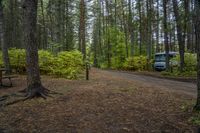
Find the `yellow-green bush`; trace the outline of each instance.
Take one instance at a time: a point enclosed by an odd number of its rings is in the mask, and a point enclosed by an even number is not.
[[[136,57],[131,57],[127,58],[124,64],[124,69],[129,70],[133,70],[135,71],[140,70],[138,71],[146,70],[147,66],[147,58],[144,56],[134,56]]]
[[[43,50],[39,50],[39,64],[41,73],[45,74],[54,75],[67,78],[70,79],[76,79],[79,73],[81,73],[84,68],[84,65],[82,59],[83,59],[82,55],[79,51],[61,52],[57,54],[59,55],[53,55],[51,52]],[[9,50],[10,63],[12,68],[15,69],[20,72],[25,72],[26,68],[25,51],[24,49],[15,49],[15,48]],[[3,66],[2,56],[2,52],[0,52],[0,65]]]
[[[25,57],[26,54],[24,49],[19,49],[13,48],[9,50],[9,56],[11,67],[17,70],[18,71],[23,72],[21,71],[25,71],[26,66],[26,62]]]
[[[40,70],[42,73],[46,73],[47,74],[52,72],[52,69],[55,63],[54,62],[55,58],[53,54],[51,52],[44,50],[39,50],[38,55],[39,53],[39,62]]]
[[[55,61],[53,66],[52,69],[52,74],[58,75],[66,78],[73,79],[77,78],[77,74],[78,74],[84,69],[84,65],[82,59],[83,59],[82,54],[78,51],[72,51],[70,52],[60,52],[54,60]]]
[[[112,59],[111,57],[111,62],[112,66],[111,64],[112,69],[123,69],[123,66],[125,58],[121,57],[123,58],[117,57],[113,57]]]

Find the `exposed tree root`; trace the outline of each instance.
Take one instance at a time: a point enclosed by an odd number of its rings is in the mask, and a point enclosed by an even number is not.
[[[39,96],[43,95],[46,96],[44,97],[49,96],[49,94],[63,95],[64,94],[54,91],[44,88],[44,91],[40,91],[40,92],[44,92],[44,94],[39,93]],[[17,92],[22,93],[26,93],[26,98],[28,96],[28,92],[27,88],[24,89]],[[38,94],[37,93],[37,95],[38,95]]]
[[[0,101],[2,101],[6,100],[8,96],[6,95],[1,97],[0,96]]]
[[[22,98],[24,99],[20,99],[10,102],[9,102],[5,104],[4,103],[4,107],[10,105],[11,105],[21,102],[28,100],[28,98]]]
[[[42,86],[40,86],[36,88],[28,88],[26,93],[26,97],[29,99],[31,99],[37,97],[41,97],[45,99],[46,99],[47,95],[48,97],[49,92],[50,91]]]
[[[19,95],[15,93],[13,93],[9,95],[4,95],[0,97],[0,102],[5,100],[10,97],[24,97],[21,95]]]
[[[59,92],[52,91],[48,89],[47,89],[41,85],[37,84],[38,85],[29,86],[29,87],[24,89],[20,91],[17,92],[20,93],[25,93],[25,95],[18,95],[15,93],[9,95],[5,95],[0,97],[0,107],[4,107],[6,106],[15,104],[21,102],[26,101],[26,100],[40,97],[44,99],[48,99],[46,98],[49,97],[53,98],[54,97],[49,94],[63,95],[61,94],[63,93],[57,93]],[[10,97],[12,97],[13,96],[22,97],[26,97],[24,98],[18,99],[14,101],[6,103],[5,101]]]

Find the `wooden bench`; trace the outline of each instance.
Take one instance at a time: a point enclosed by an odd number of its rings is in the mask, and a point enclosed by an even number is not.
[[[3,79],[8,79],[10,83],[11,84],[7,87],[12,87],[13,86],[12,81],[11,79],[14,78],[18,77],[17,76],[9,74],[7,74],[3,75],[3,71],[6,71],[6,69],[2,68],[0,68],[0,85],[2,86],[6,86],[4,85],[3,84]]]

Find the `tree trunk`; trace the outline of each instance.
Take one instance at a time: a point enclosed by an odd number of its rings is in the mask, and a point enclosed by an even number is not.
[[[129,11],[128,15],[129,13],[128,23],[129,21],[128,29],[129,29],[131,44],[131,48],[130,53],[132,58],[134,55],[134,32],[132,18],[132,8],[131,4],[132,6],[131,0],[129,0],[128,7]]]
[[[110,13],[108,0],[105,1],[106,10],[108,15],[106,17],[106,25],[107,39],[107,67],[110,68],[111,68],[111,48],[110,33],[110,24],[111,26],[110,15],[109,17]]]
[[[147,14],[147,41],[146,39],[147,45],[147,70],[149,70],[151,66],[150,62],[152,54],[152,5],[153,1],[151,0],[147,1],[146,0],[146,4],[147,8],[146,6]]]
[[[23,5],[23,13],[24,23],[23,21],[24,27],[24,42],[26,49],[26,55],[27,73],[27,86],[28,84],[27,91],[27,96],[28,98],[32,98],[36,96],[40,96],[45,97],[46,94],[47,96],[47,90],[43,87],[41,82],[39,69],[38,58],[38,48],[36,36],[36,32],[37,14],[37,8],[38,0],[24,0]]]
[[[5,68],[7,73],[10,73],[10,64],[8,52],[8,46],[5,42],[4,37],[5,39],[4,32],[4,20],[3,9],[2,0],[0,0],[0,37],[2,49],[2,53],[4,65]]]
[[[198,61],[197,68],[197,99],[196,104],[194,108],[194,109],[199,110],[200,110],[200,15],[199,17],[200,11],[200,2],[199,0],[195,0],[195,33],[196,37],[197,53],[197,63]]]
[[[86,51],[85,36],[85,9],[86,5],[85,7],[85,1],[84,0],[80,0],[80,23],[79,27],[80,25],[79,29],[80,27],[79,31],[80,29],[79,33],[80,31],[79,35],[79,39],[80,43],[79,41],[80,45],[79,43],[80,47],[79,45],[80,48],[79,48],[82,52],[84,59],[86,58]]]
[[[140,0],[136,1],[138,2],[138,6],[139,18],[139,55],[142,55],[142,40],[143,42],[142,35],[142,18],[141,5],[141,1]]]
[[[177,35],[179,47],[180,61],[180,71],[181,73],[184,69],[184,56],[185,48],[185,44],[182,27],[180,14],[179,13],[177,0],[173,0],[173,6],[175,18],[177,27]]]
[[[156,25],[157,23],[156,32],[156,52],[160,52],[159,38],[159,31],[160,27],[159,26],[160,22],[159,13],[159,0],[157,0],[157,4],[156,9],[157,10],[156,13]]]
[[[126,57],[127,59],[129,55],[128,48],[128,32],[127,27],[128,29],[127,24],[126,20],[127,21],[126,19],[125,12],[124,9],[125,11],[124,6],[124,5],[123,1],[121,1],[122,9],[122,17],[123,19],[122,20],[124,29],[124,33],[125,37],[124,35],[125,39],[124,37],[125,41],[125,49],[126,53]]]
[[[187,50],[190,52],[194,51],[192,49],[191,37],[193,36],[191,36],[192,32],[191,33],[192,29],[191,21],[192,17],[190,15],[190,10],[191,12],[190,7],[191,0],[184,0],[185,15],[185,28],[187,39]]]
[[[168,72],[169,68],[169,50],[168,37],[168,33],[167,29],[168,31],[167,24],[167,6],[168,0],[163,0],[163,14],[164,14],[163,18],[164,32],[164,40],[165,46],[166,60],[166,69]]]
[[[45,19],[44,8],[43,0],[40,0],[41,7],[42,15],[42,23],[43,33],[42,37],[43,36],[42,40],[43,42],[43,47],[42,45],[43,49],[47,49],[47,45],[48,41],[47,42],[48,37],[47,39],[46,25]]]

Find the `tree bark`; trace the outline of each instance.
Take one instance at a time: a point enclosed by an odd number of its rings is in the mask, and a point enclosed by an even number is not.
[[[195,0],[195,33],[196,37],[197,53],[197,63],[198,61],[197,66],[197,99],[196,104],[194,108],[194,109],[199,110],[200,110],[200,18],[199,13],[200,15],[200,2],[199,0]]]
[[[41,36],[43,36],[42,40],[43,38],[42,43],[43,41],[43,47],[42,45],[43,49],[47,49],[48,45],[47,47],[48,41],[46,29],[46,24],[45,20],[44,7],[43,0],[40,0],[41,9],[42,13],[42,25],[43,31],[43,35]]]
[[[168,0],[163,0],[163,14],[164,14],[163,18],[164,32],[164,40],[165,46],[166,60],[166,69],[168,72],[169,68],[169,50],[168,37],[168,33],[167,29],[168,31],[167,22],[167,6]]]
[[[4,20],[3,9],[2,0],[0,0],[0,40],[1,38],[0,42],[1,40],[2,52],[3,59],[5,70],[6,68],[6,73],[10,73],[10,62],[8,52],[8,46],[5,42],[4,37],[5,39],[4,30]]]
[[[80,45],[79,43],[80,47],[79,45],[80,48],[79,48],[81,51],[83,55],[83,58],[86,59],[86,51],[85,36],[85,9],[86,5],[85,7],[85,1],[84,0],[80,0],[80,23],[79,27],[80,25],[79,29],[80,27],[79,32],[80,32],[79,35],[79,39],[80,43],[79,41]]]
[[[156,52],[160,52],[159,38],[159,34],[160,36],[159,32],[160,26],[159,28],[160,24],[159,26],[160,22],[159,13],[159,0],[157,0],[157,4],[156,9],[157,10],[156,13],[156,25],[157,23],[156,32]]]
[[[142,55],[142,40],[143,42],[142,35],[142,18],[141,5],[141,0],[136,1],[138,2],[138,6],[139,18],[139,55]]]
[[[181,29],[183,29],[181,25],[181,18],[179,13],[177,0],[173,0],[173,6],[175,18],[177,27],[177,35],[179,47],[180,61],[180,72],[183,72],[184,68],[184,57],[185,47],[185,43],[183,34],[183,30]]]
[[[130,36],[131,43],[131,47],[130,52],[132,58],[134,55],[134,32],[132,18],[132,14],[133,12],[131,8],[132,8],[131,4],[132,6],[131,0],[127,0],[129,1],[128,6],[129,14],[128,12],[129,16],[128,21],[129,25],[128,25]]]
[[[24,22],[23,20],[24,30],[24,42],[26,49],[26,55],[27,73],[27,86],[28,84],[27,91],[27,96],[28,98],[32,98],[36,96],[40,96],[45,97],[46,94],[47,96],[47,90],[43,87],[41,82],[39,69],[38,58],[38,48],[36,36],[36,32],[37,14],[37,8],[38,0],[24,0],[23,5],[23,14]]]
[[[124,4],[122,0],[121,2],[122,10],[122,15],[123,21],[122,19],[124,29],[124,33],[125,37],[124,35],[125,39],[124,37],[125,41],[125,45],[126,57],[128,58],[129,57],[128,44],[128,31],[127,22],[125,14]]]
[[[149,70],[151,66],[150,62],[152,55],[152,7],[153,1],[151,0],[147,1],[146,0],[147,19],[147,41],[146,39],[147,43],[147,70]]]

